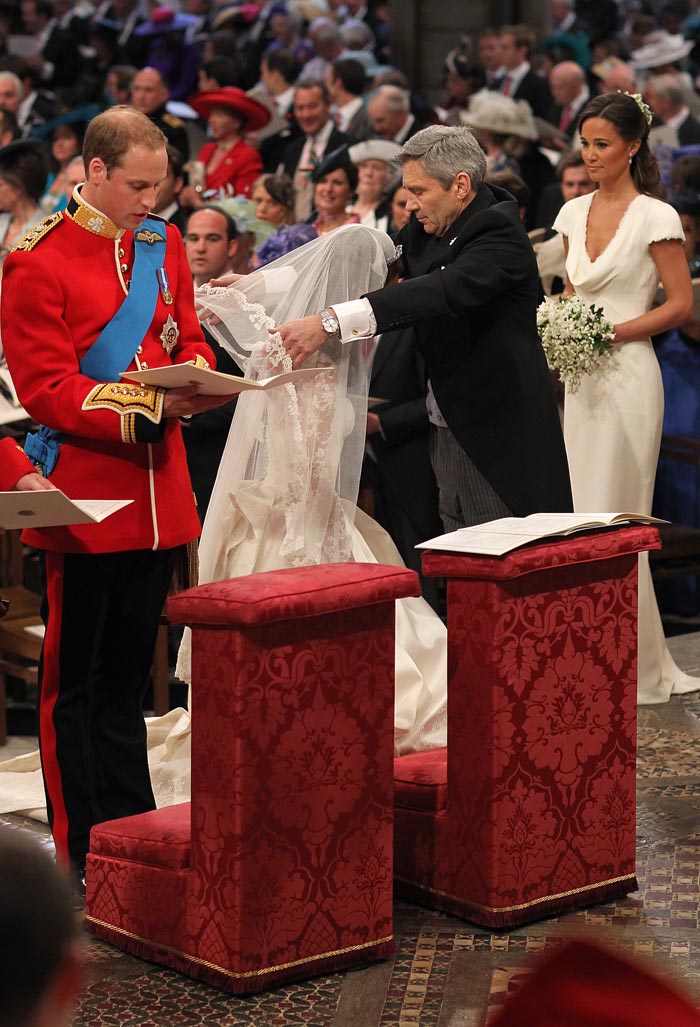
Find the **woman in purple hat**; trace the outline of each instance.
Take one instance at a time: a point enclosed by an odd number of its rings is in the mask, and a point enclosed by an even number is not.
[[[204,183],[186,187],[181,194],[181,205],[194,208],[203,205],[203,193],[250,196],[252,187],[263,169],[259,153],[244,142],[244,134],[264,127],[270,119],[270,114],[266,107],[237,87],[227,86],[216,90],[198,94],[189,101],[193,109],[207,120],[211,140],[201,148],[198,159],[204,166]]]

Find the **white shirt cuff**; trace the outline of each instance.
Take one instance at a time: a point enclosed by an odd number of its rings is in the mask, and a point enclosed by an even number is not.
[[[369,301],[365,297],[357,300],[352,300],[332,305],[332,309],[335,314],[340,326],[341,339],[343,343],[356,340],[373,338],[376,334],[377,326],[376,319]]]

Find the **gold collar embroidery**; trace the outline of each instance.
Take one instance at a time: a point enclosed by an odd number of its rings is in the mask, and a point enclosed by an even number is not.
[[[82,198],[78,189],[76,188],[67,206],[66,211],[67,216],[82,228],[98,236],[109,239],[119,239],[124,234],[124,230],[117,227],[106,215],[95,208]]]

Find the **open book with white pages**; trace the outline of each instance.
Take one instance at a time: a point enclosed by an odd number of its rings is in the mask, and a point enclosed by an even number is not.
[[[190,363],[185,363],[122,373],[120,378],[143,384],[169,389],[186,387],[196,385],[202,395],[232,396],[247,390],[265,390],[285,384],[294,384],[321,373],[329,371],[327,367],[304,368],[294,371],[285,372],[266,378],[254,380],[232,375],[202,367],[198,367]]]
[[[83,523],[98,523],[134,501],[130,499],[122,500],[73,500],[57,489],[0,492],[0,528],[9,529],[30,527],[36,528]]]
[[[499,556],[539,539],[634,523],[649,524],[663,524],[669,522],[647,515],[628,512],[610,513],[536,513],[523,518],[508,517],[461,529],[435,537],[420,544],[415,548]]]

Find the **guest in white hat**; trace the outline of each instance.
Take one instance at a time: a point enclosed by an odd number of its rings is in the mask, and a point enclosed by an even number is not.
[[[356,198],[351,209],[359,218],[361,223],[385,232],[389,230],[390,210],[389,196],[400,175],[399,171],[394,159],[401,149],[398,143],[385,139],[371,139],[349,146],[349,159],[358,167],[358,182]]]

